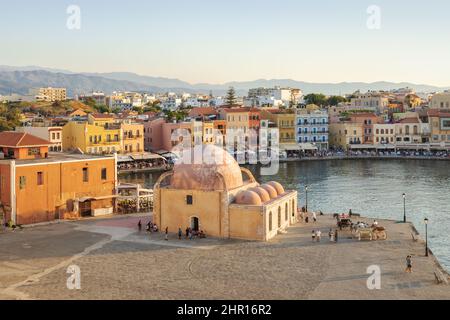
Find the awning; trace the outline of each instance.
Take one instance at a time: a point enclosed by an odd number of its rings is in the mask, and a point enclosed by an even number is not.
[[[299,145],[297,144],[280,144],[280,150],[289,151],[300,151],[301,149]]]
[[[377,148],[373,145],[369,144],[351,144],[350,143],[349,148],[353,150],[356,149],[356,150],[358,149],[362,150],[369,149],[375,149]]]
[[[118,155],[117,158],[118,163],[131,162],[135,161],[129,156],[127,155]]]
[[[134,160],[145,160],[160,159],[164,159],[161,155],[149,153],[145,153],[141,154],[138,154],[129,156]]]
[[[318,150],[317,146],[314,145],[310,143],[302,143],[298,145],[300,149],[300,150],[307,151],[314,151]]]
[[[113,199],[118,197],[118,195],[112,195],[108,196],[92,197],[83,197],[78,199],[78,201],[83,203],[83,202],[95,200],[100,200]]]

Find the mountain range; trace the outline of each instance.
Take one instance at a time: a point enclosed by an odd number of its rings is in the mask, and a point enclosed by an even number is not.
[[[211,84],[205,83],[193,84],[177,79],[140,75],[129,72],[89,73],[77,73],[72,71],[34,66],[15,67],[11,66],[0,66],[0,94],[7,95],[14,93],[19,94],[27,94],[31,88],[52,86],[53,87],[67,87],[69,97],[78,94],[89,93],[93,91],[102,91],[108,94],[114,91],[164,92],[208,93],[212,91],[214,95],[223,95],[232,85],[239,95],[246,95],[250,88],[279,86],[284,87],[301,88],[305,94],[312,93],[323,93],[327,95],[338,95],[349,94],[359,90],[363,92],[371,90],[389,90],[408,87],[418,92],[434,92],[448,90],[450,87],[438,87],[430,85],[404,82],[398,83],[381,81],[372,83],[358,82],[324,83],[315,83],[285,79],[262,79],[250,81],[232,82],[221,84]]]

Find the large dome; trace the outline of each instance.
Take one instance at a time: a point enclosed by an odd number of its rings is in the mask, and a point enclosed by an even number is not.
[[[225,185],[228,190],[243,186],[243,181],[242,174],[239,165],[233,157],[227,152],[221,148],[211,145],[207,145],[198,148],[194,151],[190,149],[181,151],[173,150],[181,158],[174,166],[173,173],[171,180],[171,187],[177,189],[202,190],[208,191],[217,190],[223,190]]]

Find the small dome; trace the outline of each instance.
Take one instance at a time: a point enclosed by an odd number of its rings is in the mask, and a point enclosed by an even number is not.
[[[276,189],[276,190],[279,196],[280,195],[285,193],[285,190],[283,186],[279,183],[275,181],[272,181],[267,184],[269,185]]]
[[[260,187],[255,187],[248,190],[254,192],[258,194],[260,198],[263,203],[270,201],[271,198],[270,197],[269,193],[264,189]]]
[[[252,191],[241,191],[236,197],[236,203],[242,205],[260,205],[262,204],[261,199],[258,194]]]
[[[267,184],[265,184],[260,187],[267,191],[271,199],[274,199],[278,197],[278,194],[275,188]]]

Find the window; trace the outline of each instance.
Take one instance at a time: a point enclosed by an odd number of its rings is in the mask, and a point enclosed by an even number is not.
[[[103,180],[107,180],[107,170],[106,168],[102,168],[101,173],[101,179]]]
[[[40,154],[40,149],[38,148],[28,148],[28,156],[35,156]]]
[[[278,209],[278,228],[281,228],[281,212],[282,210],[280,206]]]
[[[295,217],[295,200],[292,200],[292,217]]]
[[[193,205],[193,196],[191,195],[187,195],[186,200],[187,205]]]
[[[286,203],[285,206],[285,221],[288,221],[288,203]]]
[[[44,183],[44,179],[43,172],[37,172],[37,185],[43,185]]]
[[[84,168],[82,169],[83,171],[83,182],[87,182],[89,181],[89,177],[88,168]]]
[[[272,223],[272,217],[273,219],[272,214],[272,212],[270,212],[269,215],[269,232],[272,231],[273,228]]]
[[[21,190],[25,188],[26,184],[26,177],[24,176],[20,176],[19,181],[19,187]]]

